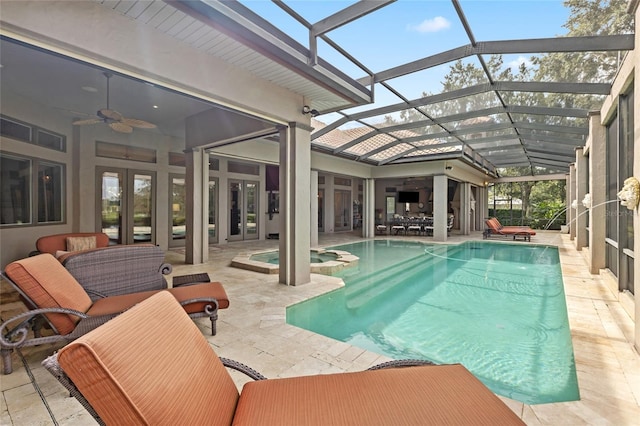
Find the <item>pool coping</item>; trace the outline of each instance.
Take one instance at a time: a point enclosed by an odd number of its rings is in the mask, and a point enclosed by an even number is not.
[[[341,270],[357,265],[359,261],[358,257],[346,251],[320,248],[313,248],[309,251],[319,254],[336,254],[336,260],[319,263],[310,263],[310,272],[325,275],[332,275]],[[273,252],[278,250],[262,250],[253,252],[236,255],[231,261],[230,266],[241,269],[249,270],[255,272],[267,274],[279,274],[279,265],[250,259],[254,255]]]

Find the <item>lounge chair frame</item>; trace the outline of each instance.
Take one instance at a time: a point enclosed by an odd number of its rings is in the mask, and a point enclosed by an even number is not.
[[[0,324],[0,354],[3,364],[3,375],[11,374],[13,370],[11,355],[13,350],[17,348],[28,347],[61,342],[67,343],[72,341],[94,329],[121,313],[96,316],[90,316],[82,312],[66,308],[38,308],[34,301],[26,295],[14,281],[3,271],[0,274],[19,294],[28,311],[17,315],[5,321]],[[212,335],[216,335],[219,303],[216,298],[199,298],[185,300],[179,303],[184,306],[194,303],[207,303],[202,312],[196,312],[187,314],[193,319],[203,317],[209,317],[212,329]],[[81,319],[71,333],[62,335],[45,315],[53,313],[58,313],[76,316]],[[53,334],[48,336],[42,336],[42,328],[50,329]],[[33,333],[33,337],[29,337],[30,329]]]

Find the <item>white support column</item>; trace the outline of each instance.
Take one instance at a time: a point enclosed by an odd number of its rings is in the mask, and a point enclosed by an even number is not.
[[[375,235],[375,179],[364,179],[363,184],[364,197],[363,210],[363,238],[373,238]]]
[[[186,176],[185,180],[186,188],[186,199],[191,201],[186,204],[185,264],[199,264],[208,262],[208,199],[209,195],[208,186],[208,165],[209,155],[203,150],[199,148],[195,148],[185,151],[186,163]]]
[[[288,285],[298,285],[305,284],[310,282],[310,197],[309,193],[311,173],[310,163],[311,153],[310,133],[312,129],[304,124],[291,122],[288,128],[282,128],[280,132],[280,204],[281,208],[280,219],[279,252],[279,279],[281,283]]]
[[[576,234],[575,244],[576,250],[580,250],[586,245],[587,233],[587,220],[586,209],[582,203],[587,191],[587,167],[588,169],[587,159],[584,155],[584,148],[578,148],[575,150],[576,158],[575,166],[576,178],[576,186],[575,190],[577,202],[577,208],[575,212],[576,216],[575,225],[576,223]]]
[[[318,247],[318,172],[313,169],[310,173],[310,247]]]
[[[576,175],[575,164],[570,164],[569,180],[569,184],[567,187],[567,192],[569,195],[569,200],[567,208],[568,216],[568,222],[570,229],[570,240],[574,241],[576,233],[576,209],[573,208],[573,203],[576,198]]]
[[[471,228],[471,220],[473,220],[471,217],[471,184],[467,182],[460,183],[461,187],[461,191],[460,198],[461,202],[460,211],[460,235],[469,235]]]
[[[439,242],[445,242],[447,239],[447,235],[448,205],[448,194],[447,175],[435,175],[433,178],[434,183],[433,204],[434,227],[433,236],[433,240]]]
[[[601,116],[600,112],[593,112],[589,114],[589,132],[590,144],[589,167],[589,185],[592,202],[592,206],[589,215],[589,245],[591,258],[590,267],[590,273],[595,274],[599,274],[600,269],[604,269],[606,262],[606,244],[605,242],[606,232],[606,138],[605,127],[601,125]]]

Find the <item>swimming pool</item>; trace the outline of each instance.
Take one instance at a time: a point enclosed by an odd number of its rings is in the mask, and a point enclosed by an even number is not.
[[[287,308],[287,323],[301,327],[396,359],[405,358],[427,359],[439,363],[462,363],[495,393],[530,404],[579,400],[576,372],[557,247],[485,242],[468,242],[457,245],[433,245],[393,240],[370,240],[337,247],[361,258],[358,267],[340,273],[345,282],[345,287]]]

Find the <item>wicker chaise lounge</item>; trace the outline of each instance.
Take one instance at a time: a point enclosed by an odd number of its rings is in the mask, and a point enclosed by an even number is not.
[[[211,321],[212,335],[216,335],[216,323],[218,316],[218,310],[229,307],[229,300],[221,283],[217,282],[199,284],[163,290],[146,291],[106,297],[93,301],[82,287],[57,259],[48,253],[38,255],[10,263],[2,274],[3,278],[15,287],[29,310],[6,321],[0,325],[0,349],[2,356],[4,374],[10,374],[12,370],[11,352],[16,348],[39,345],[45,343],[70,342],[160,291],[168,291],[182,306],[184,311],[192,318],[209,317]],[[53,335],[41,336],[43,325],[51,329]],[[162,312],[157,312],[158,321],[164,321]],[[138,324],[142,329],[147,329],[148,324]],[[29,329],[33,330],[33,337],[29,337]]]
[[[498,425],[525,424],[504,403],[461,365],[423,365],[431,363],[421,361],[393,361],[367,371],[274,379],[268,379],[243,364],[218,357],[200,331],[188,318],[173,298],[164,292],[160,292],[104,325],[71,343],[42,363],[102,424],[195,425],[400,425],[455,424]],[[245,384],[240,394],[226,366],[245,373],[254,380]],[[138,324],[153,324],[157,329],[143,330]],[[162,312],[162,321],[158,317],[158,312]]]
[[[492,235],[512,236],[515,241],[519,237],[524,240],[531,241],[531,237],[537,234],[532,228],[525,226],[503,226],[497,218],[493,217],[485,220],[487,227],[484,233],[484,237],[486,238]]]

